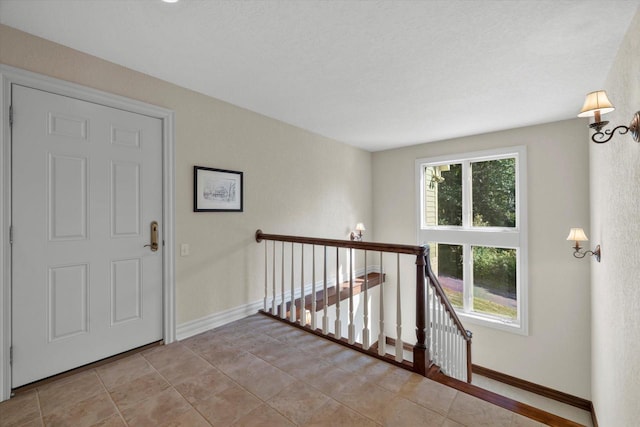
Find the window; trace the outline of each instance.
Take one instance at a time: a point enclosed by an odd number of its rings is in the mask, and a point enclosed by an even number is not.
[[[418,239],[421,244],[429,244],[431,251],[431,264],[448,298],[461,317],[472,322],[527,335],[526,210],[526,151],[524,146],[504,149],[416,160],[416,174],[418,181],[419,221]]]

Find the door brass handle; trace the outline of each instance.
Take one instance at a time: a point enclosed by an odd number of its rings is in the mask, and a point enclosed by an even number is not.
[[[151,230],[150,234],[151,242],[150,244],[144,245],[144,247],[150,247],[150,250],[153,252],[157,251],[159,246],[158,243],[158,222],[156,221],[152,221],[150,226]]]

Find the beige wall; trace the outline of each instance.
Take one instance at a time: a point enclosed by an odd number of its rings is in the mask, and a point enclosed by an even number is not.
[[[593,400],[599,424],[603,426],[626,426],[637,425],[640,418],[640,408],[638,401],[640,394],[640,255],[636,249],[640,238],[640,146],[628,134],[615,136],[610,142],[603,144],[590,143],[591,177],[591,217],[592,242],[602,244],[602,263],[592,265],[592,380]],[[640,109],[640,9],[633,20],[604,86],[616,110],[603,118],[611,122],[611,127],[623,124],[628,125],[634,113]]]
[[[182,242],[190,244],[190,257],[176,257],[176,276],[177,320],[178,324],[261,299],[263,295],[262,280],[262,253],[252,236],[258,227],[268,233],[308,235],[343,239],[358,221],[371,225],[371,154],[367,152],[330,140],[217,100],[7,27],[0,25],[0,63],[13,66],[168,108],[176,112],[176,254]],[[197,165],[244,171],[244,213],[192,213],[192,166]]]
[[[640,415],[635,399],[640,393],[640,285],[640,258],[632,249],[640,238],[639,204],[640,196],[640,147],[624,135],[605,145],[586,144],[586,127],[580,119],[370,154],[148,76],[0,25],[0,63],[6,64],[176,110],[176,244],[190,243],[191,256],[177,258],[177,286],[178,324],[262,298],[258,247],[251,238],[256,228],[275,233],[305,234],[342,238],[356,222],[364,222],[378,241],[416,243],[414,162],[416,158],[519,145],[528,146],[529,260],[529,337],[525,337],[470,325],[474,333],[474,363],[586,398],[593,398],[601,425],[631,425]],[[192,168],[194,164],[245,171],[245,213],[192,213]],[[640,106],[640,17],[636,15],[605,86],[618,110],[606,117],[614,123],[626,123]],[[571,226],[584,226],[593,244],[603,245],[603,263],[573,260],[565,236]],[[589,263],[593,272],[592,320],[589,305]],[[591,179],[591,229],[589,223],[589,175]],[[591,151],[591,175],[587,166],[587,150]],[[372,186],[377,196],[372,203]]]
[[[473,363],[585,398],[590,398],[590,335],[589,260],[573,259],[570,242],[565,240],[570,227],[583,226],[589,234],[588,144],[584,141],[587,131],[582,121],[576,119],[548,124],[373,153],[374,225],[376,240],[412,244],[417,244],[415,160],[420,158],[522,145],[527,147],[528,186],[529,286],[529,337],[474,325],[466,325],[473,333]]]

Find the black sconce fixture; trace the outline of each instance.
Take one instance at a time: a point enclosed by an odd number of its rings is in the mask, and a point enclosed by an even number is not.
[[[601,115],[612,112],[615,108],[609,100],[605,91],[602,90],[593,92],[587,94],[584,105],[577,117],[594,117],[594,122],[588,126],[596,131],[591,138],[594,143],[606,143],[611,139],[617,130],[621,134],[630,133],[635,142],[640,142],[640,111],[635,113],[629,126],[620,125],[612,129],[601,130],[610,122],[601,120]]]

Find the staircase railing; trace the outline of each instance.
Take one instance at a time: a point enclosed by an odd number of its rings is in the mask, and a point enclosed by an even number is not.
[[[264,300],[261,312],[357,350],[406,368],[425,376],[439,368],[445,374],[461,380],[471,382],[471,333],[466,331],[449,302],[430,266],[429,247],[369,242],[266,234],[257,229],[255,236],[257,242],[264,242]],[[415,322],[415,341],[408,337],[410,331],[403,332],[403,321]],[[406,272],[415,258],[415,276]],[[392,355],[387,353],[387,342],[393,343]],[[408,352],[405,342],[415,342]]]
[[[427,278],[428,290],[427,303],[432,309],[427,311],[428,322],[430,326],[429,348],[433,363],[441,368],[444,373],[452,377],[471,383],[472,375],[471,349],[472,333],[465,329],[441,286],[431,267],[429,253],[429,247],[427,250],[425,272]]]

